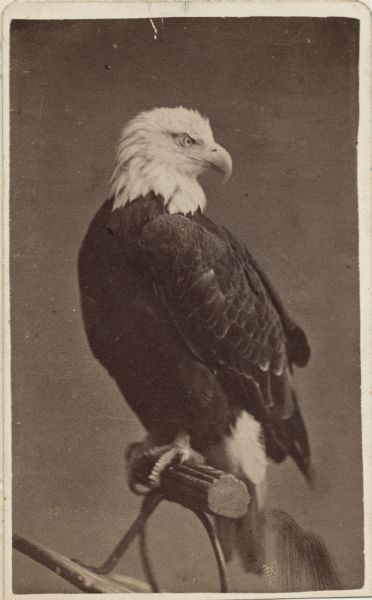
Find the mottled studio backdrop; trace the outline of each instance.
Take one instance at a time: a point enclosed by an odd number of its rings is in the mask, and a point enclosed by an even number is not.
[[[142,109],[180,104],[198,109],[210,117],[216,140],[226,147],[234,160],[233,177],[224,188],[215,174],[204,179],[211,215],[239,235],[269,274],[291,315],[306,330],[313,350],[309,367],[296,373],[296,383],[323,491],[314,497],[291,462],[270,470],[269,505],[284,509],[323,536],[337,562],[345,588],[360,587],[363,581],[362,492],[361,466],[356,157],[358,110],[358,21],[336,18],[294,18],[198,19],[155,19],[157,40],[149,20],[13,21],[11,44],[11,246],[13,442],[13,530],[70,556],[94,563],[101,561],[136,515],[140,500],[127,491],[123,461],[125,445],[145,436],[135,416],[128,410],[114,383],[91,355],[82,325],[77,278],[77,257],[80,243],[94,213],[106,197],[118,134],[124,123]],[[178,507],[164,504],[151,522],[151,547],[162,587],[170,591],[215,591],[216,571],[204,533],[192,515]],[[74,591],[68,584],[15,552],[14,557],[14,590],[19,593]],[[258,584],[233,564],[234,591],[256,591]],[[126,574],[142,578],[137,550],[134,546],[119,568]]]

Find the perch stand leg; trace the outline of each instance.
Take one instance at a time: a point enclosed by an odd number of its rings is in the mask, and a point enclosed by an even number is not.
[[[213,525],[207,515],[207,514],[201,511],[191,510],[196,515],[203,525],[207,533],[213,549],[217,565],[219,577],[220,585],[220,591],[223,593],[228,592],[228,586],[226,570],[226,565],[222,549]]]
[[[122,557],[133,540],[141,531],[149,518],[163,498],[163,495],[157,490],[155,490],[146,496],[143,502],[140,513],[125,535],[123,537],[105,562],[101,566],[97,567],[83,564],[78,560],[74,559],[75,562],[95,573],[102,575],[107,575],[113,570],[118,562]]]
[[[146,531],[146,527],[147,523],[145,523],[140,532],[139,537],[140,549],[141,559],[146,581],[151,585],[152,592],[158,592],[160,591],[152,568],[150,559],[148,553],[148,548]]]

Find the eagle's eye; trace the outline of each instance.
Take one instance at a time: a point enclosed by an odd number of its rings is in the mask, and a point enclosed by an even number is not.
[[[182,146],[187,147],[188,147],[194,144],[195,142],[195,140],[193,138],[186,134],[184,134],[181,139],[180,141],[181,141]]]

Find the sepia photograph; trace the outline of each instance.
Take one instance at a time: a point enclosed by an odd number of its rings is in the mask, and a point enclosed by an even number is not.
[[[355,14],[240,14],[194,16],[192,5],[182,13],[158,12],[90,14],[88,3],[83,16],[18,11],[8,19],[9,107],[8,237],[9,241],[9,424],[8,485],[5,530],[8,541],[8,589],[12,595],[157,592],[265,597],[278,593],[364,595],[367,570],[365,447],[362,395],[361,253],[363,228],[360,182],[361,88],[361,19]]]

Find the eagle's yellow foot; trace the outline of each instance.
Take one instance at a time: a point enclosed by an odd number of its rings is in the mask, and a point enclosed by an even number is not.
[[[199,462],[203,461],[202,456],[191,448],[189,435],[185,433],[179,433],[171,445],[163,446],[161,454],[153,467],[148,479],[151,487],[156,487],[160,485],[161,481],[161,476],[165,469],[173,463],[180,465],[190,459],[193,458]],[[157,450],[161,450],[158,447]]]
[[[192,458],[198,462],[203,462],[203,457],[191,448],[189,435],[181,432],[170,445],[156,446],[150,436],[142,442],[131,444],[126,452],[128,479],[130,487],[135,493],[143,493],[138,486],[143,486],[153,488],[159,486],[161,481],[161,475],[168,466],[173,463],[180,464]]]

